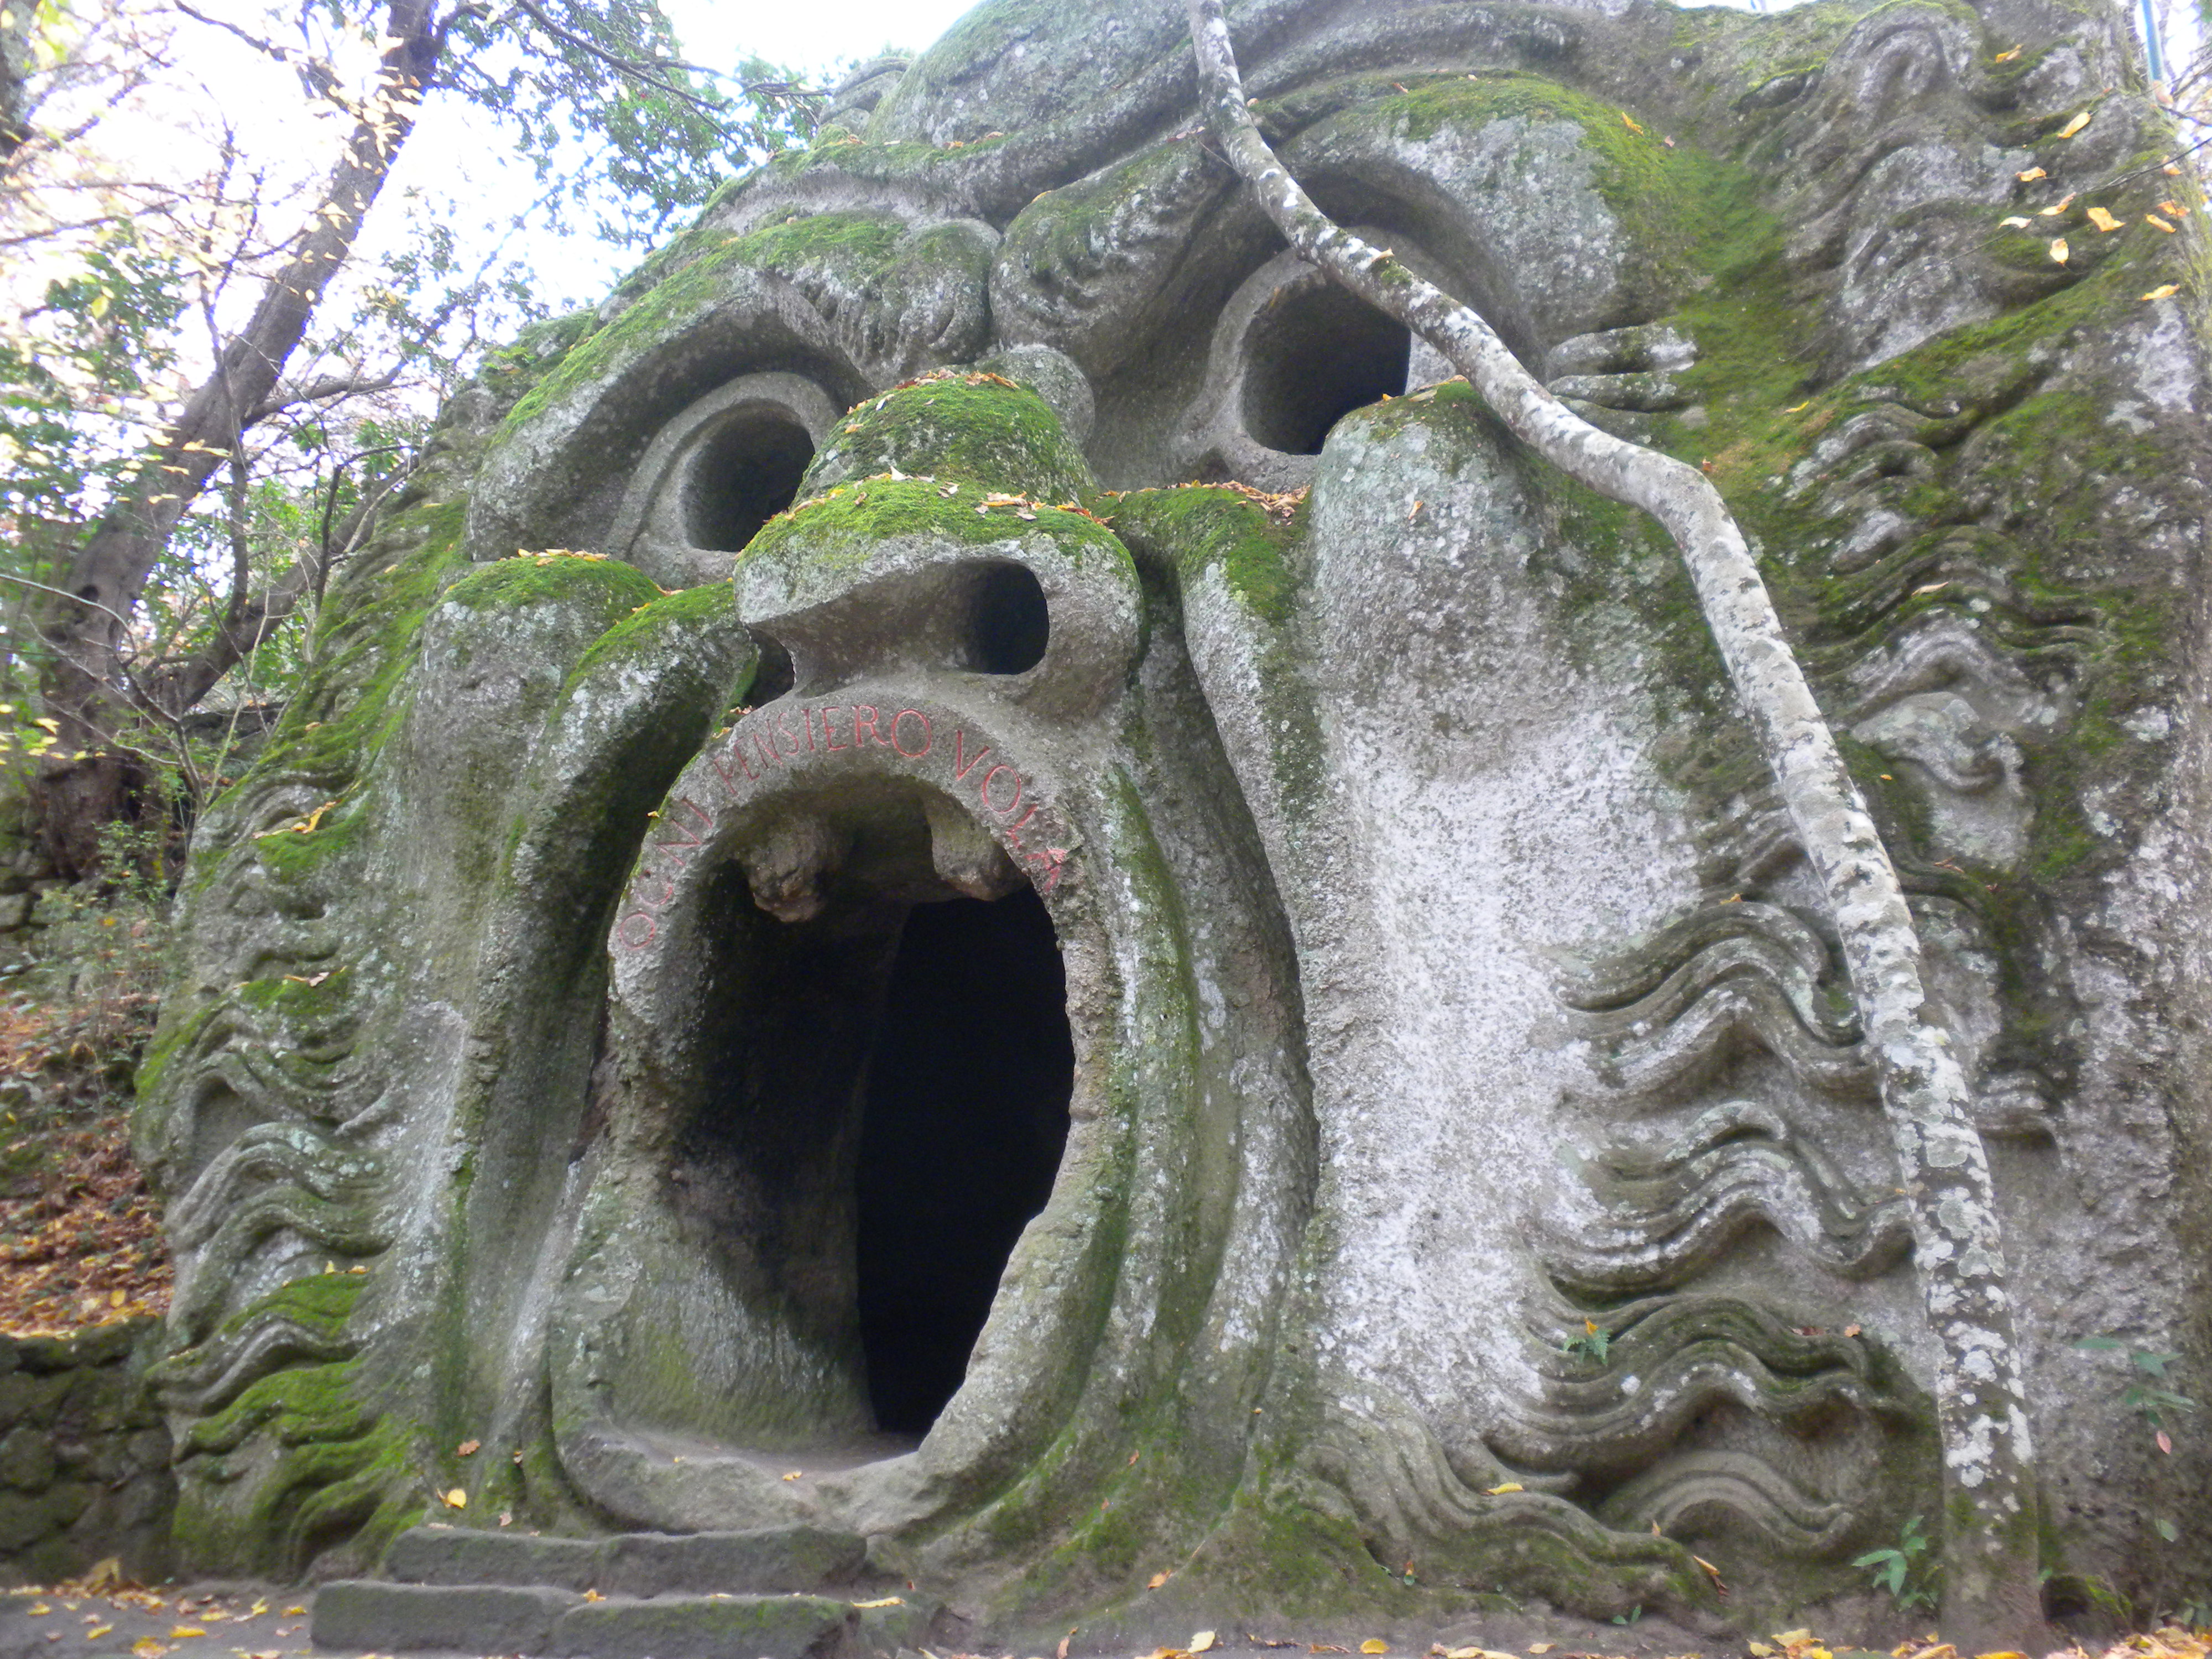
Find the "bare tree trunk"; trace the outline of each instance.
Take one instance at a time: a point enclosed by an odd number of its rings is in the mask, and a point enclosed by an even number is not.
[[[444,39],[433,22],[435,0],[388,0],[380,75],[321,198],[308,217],[297,255],[267,285],[246,326],[222,346],[215,370],[195,390],[76,557],[64,586],[73,599],[58,605],[43,633],[54,657],[46,676],[46,708],[58,724],[58,741],[37,781],[44,839],[57,856],[68,848],[71,866],[103,821],[128,815],[127,783],[107,754],[135,697],[171,714],[180,712],[237,659],[234,653],[217,668],[125,690],[121,618],[133,614],[145,581],[185,512],[233,452],[239,435],[268,405],[327,285],[343,263],[412,126],[422,93],[438,67]],[[289,596],[234,593],[216,649],[218,656],[297,600],[295,587]],[[256,629],[240,632],[249,614]]]
[[[1273,222],[1300,254],[1436,346],[1462,371],[1516,437],[1575,480],[1656,518],[1679,546],[1731,680],[1753,724],[1834,919],[1869,1048],[1876,1057],[1887,1120],[1911,1206],[1917,1267],[1941,1359],[1936,1389],[1944,1471],[1943,1623],[1947,1637],[1966,1654],[2005,1648],[2036,1652],[2044,1631],[2038,1570],[2037,1497],[2006,1265],[1985,1150],[1972,1122],[1966,1079],[1927,1003],[1919,938],[1893,868],[1787,639],[1743,536],[1719,494],[1696,468],[1602,432],[1572,414],[1514,358],[1483,319],[1327,218],[1267,149],[1248,109],[1220,0],[1187,0],[1205,107],[1213,136]]]

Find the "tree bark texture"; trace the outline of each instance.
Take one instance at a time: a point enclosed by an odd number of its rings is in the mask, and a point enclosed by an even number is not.
[[[1885,1115],[1911,1208],[1917,1267],[1940,1357],[1936,1388],[1944,1479],[1942,1628],[1963,1653],[2033,1647],[2043,1631],[2038,1571],[2037,1494],[2007,1267],[1986,1153],[1972,1119],[1966,1078],[1928,1001],[1918,934],[1892,863],[1787,638],[1743,534],[1716,489],[1695,467],[1602,432],[1571,412],[1516,359],[1483,319],[1323,215],[1267,148],[1249,113],[1220,0],[1187,0],[1207,125],[1233,167],[1296,252],[1443,351],[1516,437],[1574,480],[1656,517],[1679,546],[1733,685],[1752,722],[1833,917],[1868,1042],[1877,1060]]]
[[[74,559],[64,586],[73,599],[58,602],[43,633],[54,658],[46,673],[46,707],[58,723],[58,741],[37,781],[46,848],[64,871],[86,867],[102,823],[125,813],[122,793],[94,787],[117,769],[94,757],[114,739],[131,700],[172,716],[190,707],[298,597],[300,585],[252,600],[234,593],[223,627],[196,658],[126,691],[122,618],[132,616],[145,582],[180,519],[272,397],[328,283],[343,264],[412,126],[422,94],[439,65],[444,36],[434,22],[434,0],[389,0],[383,27],[386,43],[374,85],[301,239],[298,252],[267,284],[244,329],[223,343],[216,367],[196,389]]]

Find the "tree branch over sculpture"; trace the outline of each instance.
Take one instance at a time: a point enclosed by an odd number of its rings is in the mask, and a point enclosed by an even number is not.
[[[1966,1079],[1928,1001],[1920,939],[1895,871],[1790,644],[1743,535],[1717,490],[1692,466],[1605,433],[1575,416],[1519,363],[1482,317],[1415,276],[1391,255],[1339,228],[1315,204],[1268,149],[1249,113],[1220,0],[1187,0],[1208,126],[1237,173],[1293,248],[1353,292],[1413,330],[1451,360],[1517,438],[1577,482],[1657,518],[1680,549],[1712,635],[1830,905],[1870,1050],[1876,1056],[1885,1115],[1911,1209],[1917,1263],[1939,1358],[1936,1392],[1945,1482],[1944,1633],[1964,1651],[2027,1648],[2041,1630],[2035,1486],[2008,1274],[1985,1151],[1971,1120]]]

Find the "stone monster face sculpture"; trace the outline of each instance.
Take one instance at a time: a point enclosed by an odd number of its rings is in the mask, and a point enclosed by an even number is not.
[[[1751,1615],[1863,1585],[1849,1562],[1936,1502],[1929,1335],[1896,1169],[1820,896],[1662,536],[1517,450],[1430,349],[1289,255],[1199,131],[1180,6],[1036,7],[994,0],[916,63],[860,76],[818,142],[737,182],[600,310],[534,330],[447,410],[416,482],[332,592],[313,687],[198,836],[177,973],[143,1083],[140,1145],[168,1194],[179,1287],[161,1387],[178,1432],[181,1550],[203,1569],[362,1568],[416,1519],[584,1534],[814,1526],[869,1538],[875,1561],[1012,1627],[1113,1606],[1125,1626],[1270,1612],[1435,1618],[1497,1591],[1605,1615],[1641,1606],[1719,1617],[1716,1568]],[[1823,3],[1784,14],[1266,3],[1231,13],[1263,127],[1325,208],[1465,301],[1590,418],[1704,465],[1740,512],[1911,891],[2004,1203],[2056,1565],[2151,1595],[2206,1563],[2144,1529],[2212,1475],[2198,1450],[2160,1457],[2095,1336],[2202,1357],[2204,1127],[2201,354],[2193,310],[2202,217],[2113,21],[2069,11]]]

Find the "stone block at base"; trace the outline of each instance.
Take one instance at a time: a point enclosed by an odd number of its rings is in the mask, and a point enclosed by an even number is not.
[[[447,1651],[541,1654],[551,1651],[556,1625],[564,1611],[580,1603],[575,1593],[545,1588],[400,1584],[365,1581],[340,1581],[322,1587],[314,1602],[311,1635],[316,1645],[362,1652]]]
[[[845,1646],[856,1616],[848,1603],[816,1596],[732,1596],[599,1601],[573,1607],[558,1619],[549,1652],[563,1659],[800,1659],[837,1653]]]
[[[635,1534],[608,1540],[604,1582],[598,1586],[610,1595],[644,1597],[668,1595],[804,1593],[850,1583],[863,1570],[866,1556],[866,1540],[856,1534],[805,1527],[740,1532],[710,1532],[690,1534]]]

